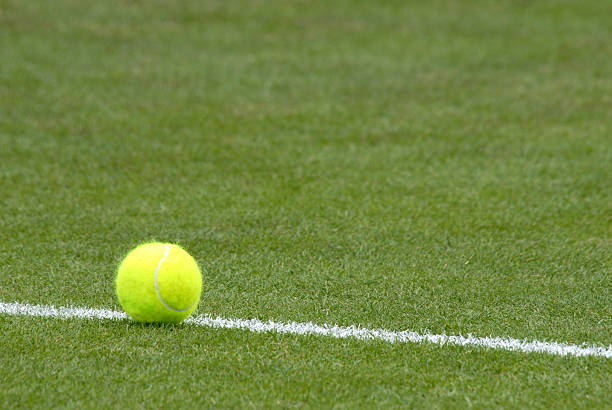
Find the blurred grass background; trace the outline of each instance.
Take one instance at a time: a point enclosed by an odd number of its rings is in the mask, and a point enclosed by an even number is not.
[[[132,246],[149,239],[179,242],[193,254],[205,271],[204,297],[198,311],[227,316],[326,323],[603,344],[611,344],[612,119],[611,3],[599,1],[435,1],[424,2],[181,1],[27,2],[0,0],[0,300],[118,308],[112,283],[117,262]],[[81,405],[98,396],[101,379],[84,370],[93,366],[99,374],[119,373],[107,389],[129,377],[112,357],[119,345],[135,358],[159,353],[163,363],[183,363],[170,371],[170,380],[188,379],[191,403],[227,406],[330,405],[340,398],[348,405],[603,406],[609,401],[610,362],[418,346],[388,346],[226,332],[86,323],[80,325],[1,317],[5,340],[2,397],[24,397],[26,377],[58,354],[72,373],[82,376],[83,391],[71,402],[54,393],[76,382],[66,374],[51,382],[52,371],[41,371],[33,386],[48,385],[46,392],[20,404]],[[246,344],[256,350],[227,366],[246,372],[237,379],[215,378],[221,364],[210,358],[237,355]],[[181,405],[179,394],[144,379],[142,398],[167,394],[167,404]],[[185,347],[203,338],[216,353],[169,349],[177,334]],[[102,334],[110,339],[91,355],[68,358]],[[315,357],[329,371],[321,380],[298,352]],[[160,339],[159,352],[140,351],[140,337]],[[162,370],[136,358],[134,371],[148,374]],[[26,349],[23,344],[42,328],[49,332]],[[130,392],[126,390],[107,406],[128,404]],[[292,350],[268,344],[269,339],[298,346]],[[210,386],[206,397],[194,395],[201,383]],[[260,358],[271,360],[268,367],[254,371]],[[67,342],[62,335],[73,331],[81,335]],[[201,379],[191,377],[205,368],[211,373]]]

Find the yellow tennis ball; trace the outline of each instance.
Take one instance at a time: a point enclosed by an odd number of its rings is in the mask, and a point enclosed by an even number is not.
[[[180,322],[189,316],[196,309],[200,299],[202,284],[202,276],[196,261],[187,252],[177,245],[162,243],[148,243],[139,246],[128,253],[119,266],[116,278],[116,291],[120,304],[128,315],[136,321],[145,322]]]

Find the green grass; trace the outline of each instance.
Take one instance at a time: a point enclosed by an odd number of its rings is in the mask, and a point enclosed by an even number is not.
[[[611,345],[612,328],[612,48],[611,3],[599,0],[573,1],[258,1],[36,1],[0,0],[0,300],[119,309],[113,288],[114,271],[120,258],[136,244],[153,239],[179,242],[195,256],[205,272],[204,294],[198,311],[225,316],[406,329]],[[612,401],[610,359],[558,357],[463,348],[375,343],[175,326],[0,316],[0,407],[331,407],[608,407]]]

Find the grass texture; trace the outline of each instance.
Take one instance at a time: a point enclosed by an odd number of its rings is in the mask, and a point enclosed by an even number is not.
[[[119,309],[112,283],[118,262],[134,245],[151,240],[178,242],[196,257],[205,274],[201,312],[224,316],[351,325],[610,345],[612,341],[612,25],[612,3],[600,0],[334,1],[34,1],[0,0],[0,300]],[[600,358],[565,358],[468,348],[388,344],[177,326],[0,316],[0,407],[442,407],[607,407],[611,401],[612,361]]]

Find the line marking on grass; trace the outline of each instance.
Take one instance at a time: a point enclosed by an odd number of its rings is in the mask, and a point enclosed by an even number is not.
[[[580,345],[553,342],[533,341],[499,337],[478,337],[470,335],[462,336],[426,333],[422,334],[414,331],[392,331],[381,329],[371,329],[354,326],[318,325],[309,322],[305,323],[293,322],[282,323],[270,321],[265,322],[257,319],[242,319],[215,317],[204,314],[184,320],[185,324],[221,329],[240,329],[258,333],[265,332],[300,335],[317,335],[342,339],[349,338],[360,340],[379,340],[391,343],[425,343],[443,346],[450,345],[487,348],[527,353],[544,353],[562,356],[590,356],[612,358],[612,344],[608,347],[584,344]],[[0,314],[27,316],[49,317],[63,319],[81,318],[90,319],[128,320],[128,316],[122,312],[103,309],[97,309],[78,307],[57,307],[50,305],[34,305],[18,303],[6,303],[0,302]]]

